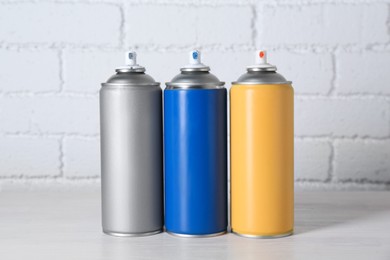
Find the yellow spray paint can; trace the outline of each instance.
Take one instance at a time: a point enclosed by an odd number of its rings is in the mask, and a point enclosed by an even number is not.
[[[231,227],[233,232],[239,235],[250,237],[269,238],[286,236],[292,234],[294,219],[294,134],[293,125],[294,95],[291,83],[276,71],[276,67],[267,63],[265,50],[256,51],[256,65],[249,66],[246,73],[233,83],[230,91],[231,145]]]

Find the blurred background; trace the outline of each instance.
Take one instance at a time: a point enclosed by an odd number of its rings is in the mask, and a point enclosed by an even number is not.
[[[227,86],[245,72],[246,66],[254,64],[254,50],[260,48],[267,49],[269,62],[276,65],[280,73],[293,82],[295,90],[295,171],[296,187],[306,189],[341,189],[390,190],[390,1],[384,0],[339,1],[329,0],[307,1],[300,0],[286,1],[205,0],[201,1],[119,0],[52,0],[44,1],[0,0],[0,189],[15,187],[29,188],[38,186],[57,187],[71,187],[83,185],[98,185],[100,176],[98,92],[101,84],[113,74],[115,68],[124,64],[124,51],[135,50],[138,54],[138,63],[146,67],[147,73],[163,84],[179,73],[179,68],[187,63],[187,52],[195,47],[202,51],[203,61]]]

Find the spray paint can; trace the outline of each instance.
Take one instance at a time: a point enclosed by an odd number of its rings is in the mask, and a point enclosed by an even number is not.
[[[200,51],[190,51],[190,64],[182,68],[180,74],[173,78],[171,82],[166,83],[167,87],[164,91],[164,140],[165,162],[165,225],[167,232],[184,237],[194,237],[213,236],[226,233],[227,224],[227,92],[220,80],[209,72],[210,68],[201,63]]]
[[[266,62],[266,51],[256,51],[256,65],[247,67],[247,73],[243,74],[233,85],[230,92],[231,117],[231,224],[233,232],[242,236],[266,238],[271,237],[280,237],[292,234],[294,218],[294,162],[293,109],[293,89],[290,81],[286,80],[283,76],[276,72],[276,67]]]
[[[127,66],[116,68],[116,74],[109,78],[107,82],[102,84],[100,92],[101,155],[102,201],[102,215],[103,233],[119,236],[141,236],[155,234],[161,232],[163,227],[163,175],[162,152],[162,91],[158,83],[145,73],[145,68],[136,64],[136,52],[127,52],[126,57]]]

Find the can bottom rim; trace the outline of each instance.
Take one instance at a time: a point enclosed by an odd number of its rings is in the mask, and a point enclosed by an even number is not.
[[[288,232],[274,235],[260,235],[246,234],[235,232],[232,228],[232,230],[231,232],[236,235],[247,238],[262,239],[269,239],[280,238],[289,236],[293,234],[293,230],[289,231]]]
[[[163,232],[163,229],[159,229],[154,231],[149,232],[135,233],[124,233],[108,231],[103,230],[103,233],[107,235],[121,237],[138,237],[154,235],[159,233]]]
[[[198,235],[184,234],[178,233],[167,231],[166,232],[171,235],[184,238],[200,238],[213,237],[223,235],[227,233],[226,229],[225,231],[220,232],[216,233],[200,235]]]

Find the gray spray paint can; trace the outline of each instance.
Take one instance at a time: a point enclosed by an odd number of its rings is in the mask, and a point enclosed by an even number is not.
[[[102,217],[103,233],[119,236],[138,236],[149,235],[161,232],[163,227],[163,184],[162,139],[162,91],[159,83],[155,82],[149,75],[145,74],[145,68],[136,64],[136,52],[127,52],[126,57],[126,66],[117,68],[116,73],[103,84],[100,93],[101,157],[102,207]]]

